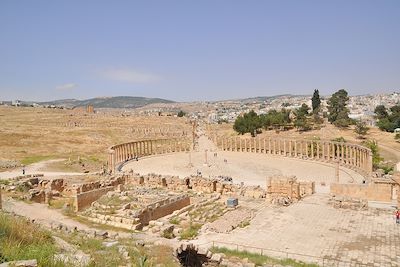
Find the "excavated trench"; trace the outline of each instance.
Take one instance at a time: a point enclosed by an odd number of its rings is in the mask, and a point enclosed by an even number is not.
[[[219,263],[210,259],[207,255],[208,254],[203,254],[199,253],[195,246],[191,246],[193,245],[189,245],[186,247],[181,248],[176,251],[176,256],[179,261],[180,265],[184,267],[214,267],[219,266]]]

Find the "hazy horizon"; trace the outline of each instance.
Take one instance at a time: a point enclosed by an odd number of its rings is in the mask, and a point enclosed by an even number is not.
[[[102,96],[137,96],[166,99],[181,102],[210,101],[290,94],[297,95],[310,95],[317,87],[322,95],[329,95],[343,87],[352,95],[356,95],[394,92],[400,90],[400,30],[399,1],[291,1],[203,1],[199,2],[169,1],[134,2],[128,1],[109,2],[105,1],[17,1],[0,1],[0,32],[2,39],[0,43],[0,100],[18,99],[41,102],[62,99],[87,99]]]

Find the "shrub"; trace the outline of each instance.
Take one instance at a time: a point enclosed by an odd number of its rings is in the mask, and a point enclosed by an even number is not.
[[[191,223],[188,228],[184,229],[181,233],[181,234],[180,238],[183,239],[187,240],[192,239],[198,235],[198,231],[199,231],[202,225],[201,224]]]
[[[54,259],[54,255],[57,251],[50,233],[41,229],[38,225],[31,224],[23,218],[13,217],[0,212],[0,241],[1,253],[4,260],[11,261],[33,259],[37,260],[39,266],[64,266],[64,264],[60,262],[56,262]]]

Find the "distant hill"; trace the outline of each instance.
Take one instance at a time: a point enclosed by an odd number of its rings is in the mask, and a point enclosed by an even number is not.
[[[278,98],[287,97],[300,97],[309,96],[307,95],[300,95],[284,94],[280,94],[282,95],[266,96],[262,96],[247,98],[238,99],[238,100],[246,103],[251,102],[259,102],[270,101]]]
[[[142,107],[149,104],[162,103],[174,103],[174,101],[158,98],[135,97],[127,96],[119,96],[115,97],[101,97],[84,100],[70,99],[57,100],[53,101],[43,102],[37,103],[43,105],[51,105],[62,106],[71,108],[74,107],[78,107],[90,105],[94,106],[96,108],[135,108]]]

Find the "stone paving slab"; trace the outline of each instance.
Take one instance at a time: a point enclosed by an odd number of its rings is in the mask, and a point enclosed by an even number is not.
[[[331,261],[332,266],[339,261],[345,262],[343,266],[400,266],[400,226],[395,223],[393,210],[384,210],[372,209],[361,211],[345,209],[336,209],[328,204],[329,195],[321,194],[316,194],[288,207],[272,207],[268,206],[261,209],[248,227],[236,229],[228,234],[207,233],[199,238],[199,244],[214,241],[228,242],[243,245],[262,248],[268,248],[283,251],[287,251],[290,257],[301,259],[301,255],[290,255],[290,253],[295,253],[313,256]]]

